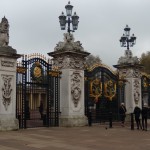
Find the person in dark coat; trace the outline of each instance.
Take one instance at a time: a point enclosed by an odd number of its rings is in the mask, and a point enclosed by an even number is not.
[[[137,127],[138,130],[140,126],[140,129],[142,129],[141,121],[140,120],[141,110],[137,105],[134,109],[135,119]]]
[[[121,124],[124,128],[124,124],[126,115],[126,108],[124,104],[125,103],[121,103],[119,110],[120,117],[121,123]]]
[[[146,103],[144,103],[144,105],[142,109],[142,124],[143,130],[147,131],[147,123],[148,111],[148,107]]]

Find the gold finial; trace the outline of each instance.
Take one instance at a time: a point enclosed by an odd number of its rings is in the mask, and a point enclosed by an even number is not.
[[[40,62],[36,61],[38,62],[35,62],[36,66],[40,66]]]

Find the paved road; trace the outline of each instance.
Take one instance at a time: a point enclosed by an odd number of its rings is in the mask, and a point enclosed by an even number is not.
[[[29,129],[14,131],[0,132],[0,150],[150,150],[150,130],[146,131],[136,130],[130,130],[130,127],[123,127],[117,126],[110,129],[105,129],[106,125],[94,125],[96,126],[88,127],[74,127],[70,128],[64,127],[42,128]]]

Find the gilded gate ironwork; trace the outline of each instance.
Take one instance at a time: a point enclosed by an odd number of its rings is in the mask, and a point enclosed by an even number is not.
[[[95,64],[94,66],[89,69],[85,70],[85,114],[88,115],[88,112],[91,111],[91,107],[94,115],[94,119],[101,119],[101,121],[107,119],[105,118],[109,118],[107,116],[110,112],[113,113],[115,119],[118,119],[118,110],[120,103],[124,98],[124,82],[120,80],[119,79],[117,73],[113,71],[108,67],[105,65],[99,64]]]
[[[142,105],[143,105],[145,101],[148,105],[149,107],[150,103],[150,76],[144,73],[142,73],[141,82],[142,96]]]
[[[19,122],[19,127],[22,128],[28,128],[46,126],[59,126],[59,98],[60,100],[59,94],[60,94],[59,90],[60,72],[55,70],[56,71],[52,70],[52,66],[50,62],[50,60],[45,60],[47,59],[43,56],[39,54],[32,54],[34,55],[24,56],[23,57],[19,64],[18,62],[17,71],[17,84],[16,89],[17,87],[16,93],[17,97],[16,110],[16,117],[18,118]],[[43,104],[42,113],[40,114],[39,110],[40,104],[41,100]]]

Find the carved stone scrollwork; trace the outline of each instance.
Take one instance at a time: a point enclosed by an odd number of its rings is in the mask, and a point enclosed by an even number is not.
[[[127,69],[123,69],[119,70],[119,78],[125,78],[126,77]]]
[[[85,61],[83,59],[75,57],[71,57],[71,59],[70,64],[71,68],[78,69],[84,69],[85,63]]]
[[[14,67],[14,62],[10,61],[1,60],[1,66],[8,67]]]
[[[124,76],[126,78],[140,78],[141,77],[141,73],[140,73],[139,69],[133,68],[135,69],[126,69],[120,70],[119,74],[121,75],[119,76]]]
[[[134,56],[132,56],[132,51],[130,50],[126,50],[125,52],[125,56],[121,56],[118,61],[119,66],[120,65],[129,64],[139,64],[139,58],[138,60],[137,56],[132,57]]]
[[[74,39],[73,34],[69,33],[64,33],[64,42],[74,42]]]
[[[75,43],[74,39],[73,34],[69,33],[71,34],[67,33],[64,33],[64,42],[58,42],[58,44],[56,44],[56,48],[55,46],[54,51],[67,51],[65,50],[70,51],[84,51],[84,50],[81,43],[79,42],[81,41],[76,41]]]
[[[76,71],[72,73],[71,78],[71,93],[73,102],[75,107],[79,106],[78,105],[79,99],[80,101],[81,93],[81,78],[82,78],[79,72]]]
[[[62,56],[58,57],[58,58],[54,60],[54,66],[56,66],[60,69],[67,69],[65,68],[74,69],[84,69],[85,65],[85,63],[84,58],[79,58],[71,56]]]
[[[12,84],[11,86],[12,75],[2,75],[3,84],[2,89],[2,98],[5,109],[7,111],[9,104],[10,106],[11,100],[12,86]]]
[[[138,79],[135,79],[133,83],[134,89],[134,98],[135,104],[139,104],[138,103],[140,99],[140,91],[139,93],[140,89],[140,83]]]

